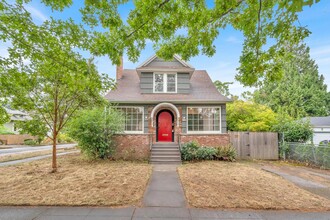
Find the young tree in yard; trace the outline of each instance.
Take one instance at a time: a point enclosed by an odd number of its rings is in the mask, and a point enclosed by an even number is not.
[[[14,108],[31,112],[40,118],[40,123],[45,124],[52,134],[50,137],[53,142],[53,159],[52,164],[53,172],[57,171],[56,154],[56,145],[59,132],[63,129],[71,118],[76,114],[78,110],[92,106],[96,106],[104,102],[101,93],[108,89],[113,83],[105,76],[99,75],[92,61],[81,57],[78,53],[73,51],[73,47],[80,47],[87,41],[87,33],[82,30],[80,26],[74,25],[72,21],[56,21],[52,19],[45,21],[42,25],[38,26],[33,23],[29,13],[20,5],[13,6],[3,2],[0,2],[1,9],[3,13],[0,13],[0,40],[10,40],[13,46],[9,48],[9,57],[1,57],[0,62],[1,67],[0,78],[0,87],[1,93],[9,100]]]
[[[306,116],[325,116],[330,114],[330,92],[327,92],[327,85],[325,84],[323,75],[319,75],[317,67],[314,61],[310,57],[309,52],[309,48],[304,44],[292,49],[293,56],[289,61],[284,63],[284,76],[279,82],[273,82],[265,81],[262,85],[253,95],[254,101],[268,106],[276,112],[279,112],[288,114],[294,118],[298,118]]]

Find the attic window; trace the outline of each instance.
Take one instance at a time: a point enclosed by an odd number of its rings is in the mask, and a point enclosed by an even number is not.
[[[153,86],[155,94],[156,93],[176,93],[177,89],[177,74],[175,73],[154,73],[154,80]]]

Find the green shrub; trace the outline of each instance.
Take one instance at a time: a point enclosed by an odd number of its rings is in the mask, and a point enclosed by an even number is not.
[[[9,131],[2,125],[0,125],[0,134],[4,135],[9,134],[14,134],[14,133]]]
[[[194,142],[189,142],[185,144],[182,145],[181,150],[181,156],[182,160],[188,161],[197,160],[212,160],[214,159],[217,152],[217,151],[215,148],[211,147],[200,147],[197,142],[193,141]]]
[[[217,150],[215,148],[211,147],[199,147],[196,152],[196,159],[199,160],[213,160],[215,157],[217,153]]]
[[[216,151],[215,157],[220,160],[233,161],[236,159],[237,153],[235,148],[230,145],[226,145],[228,146],[220,146],[215,149]]]
[[[34,146],[38,144],[37,141],[30,139],[25,139],[24,141],[24,145],[29,145]]]
[[[193,141],[194,142],[189,142],[182,145],[181,150],[181,156],[182,160],[189,161],[198,159],[197,158],[197,150],[199,147],[197,142]]]
[[[71,137],[64,133],[60,133],[58,136],[57,141],[58,139],[58,143],[62,144],[69,143],[73,143],[74,141]]]
[[[123,126],[123,117],[121,112],[112,107],[110,107],[105,110],[105,108],[95,108],[91,110],[85,110],[80,112],[78,116],[71,121],[68,127],[68,133],[70,137],[77,141],[79,146],[84,154],[90,159],[102,158],[103,159],[107,158],[113,155],[115,148],[114,149],[113,135],[118,132],[122,131]]]

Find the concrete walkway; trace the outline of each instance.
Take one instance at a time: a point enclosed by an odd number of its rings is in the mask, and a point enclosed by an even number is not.
[[[185,197],[181,183],[179,179],[177,171],[176,172],[177,165],[153,165],[153,172],[143,200],[144,207],[186,207]]]
[[[0,163],[0,167],[12,165],[15,165],[21,163],[30,162],[51,157],[52,157],[52,154],[47,154],[49,155],[45,155],[33,157],[24,159],[9,161]],[[65,152],[61,153],[57,153],[57,157],[58,156],[69,154],[80,152],[78,149],[77,151]],[[0,219],[1,220],[1,217]]]
[[[306,179],[297,176],[291,172],[287,172],[279,170],[269,166],[263,166],[262,169],[280,176],[289,181],[306,190],[330,200],[330,187],[328,187],[318,182],[313,181]],[[330,177],[329,176],[321,174],[315,173],[315,172],[312,174],[316,175],[321,176],[328,179]],[[308,172],[307,170],[304,172]]]
[[[160,220],[164,220],[168,219],[173,220],[179,219],[188,220],[188,219],[193,220],[198,219],[202,220],[221,219],[253,219],[276,220],[280,219],[301,220],[316,220],[330,220],[330,212],[313,212],[279,211],[259,211],[249,210],[241,211],[219,210],[207,210],[191,208],[174,208],[154,207],[138,208],[134,207],[120,208],[107,208],[85,207],[0,207],[0,220],[82,220],[105,220],[109,219],[114,220],[132,220],[153,219]]]

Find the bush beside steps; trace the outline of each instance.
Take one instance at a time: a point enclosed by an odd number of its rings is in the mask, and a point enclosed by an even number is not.
[[[181,156],[182,160],[187,161],[209,160],[218,160],[231,161],[235,161],[237,153],[236,154],[236,149],[234,148],[230,145],[214,147],[200,146],[197,142],[193,141],[194,142],[189,142],[182,145],[181,150]]]

